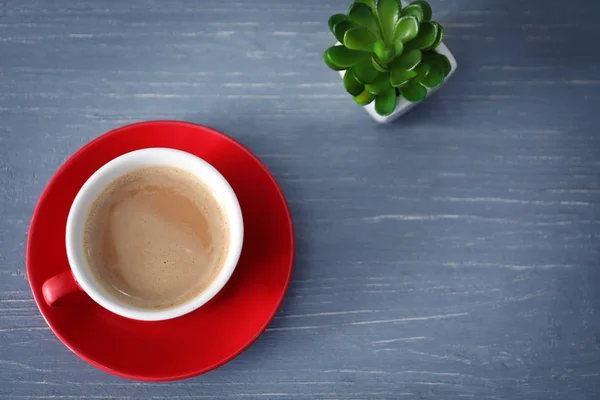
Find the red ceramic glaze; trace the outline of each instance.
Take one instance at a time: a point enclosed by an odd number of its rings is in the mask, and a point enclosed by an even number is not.
[[[283,194],[267,168],[248,150],[232,139],[212,129],[191,123],[172,121],[151,121],[125,126],[101,136],[78,151],[60,168],[43,193],[34,213],[29,232],[26,258],[27,274],[36,303],[50,328],[65,345],[81,358],[104,371],[126,378],[150,381],[166,381],[186,378],[207,372],[229,361],[249,346],[264,330],[275,314],[282,301],[291,278],[294,254],[294,237],[291,217]],[[60,307],[48,307],[42,295],[42,286],[46,280],[69,269],[65,247],[65,225],[70,206],[81,186],[103,164],[127,152],[150,147],[166,147],[182,150],[201,157],[220,171],[234,189],[241,205],[245,228],[243,249],[239,263],[230,281],[212,301],[190,314],[171,320],[156,322],[142,322],[120,317],[104,309],[85,296]]]

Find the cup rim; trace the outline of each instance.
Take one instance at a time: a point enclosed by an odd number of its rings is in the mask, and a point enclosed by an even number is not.
[[[194,311],[211,300],[225,285],[235,270],[242,250],[244,232],[241,208],[235,192],[224,176],[208,162],[197,156],[182,150],[160,147],[153,147],[135,150],[121,155],[104,164],[89,177],[79,190],[73,201],[67,218],[65,236],[66,250],[70,268],[76,280],[83,290],[99,305],[116,314],[126,318],[143,321],[158,321],[172,319]],[[148,159],[159,155],[176,158],[193,166],[202,172],[202,176],[188,168],[176,166],[193,174],[206,184],[207,176],[216,179],[225,197],[217,200],[222,205],[226,202],[230,205],[227,209],[223,206],[230,228],[230,240],[225,262],[217,276],[210,285],[188,301],[169,308],[161,309],[147,309],[135,307],[117,299],[107,293],[92,275],[86,259],[80,255],[77,244],[82,240],[76,240],[76,235],[83,235],[83,230],[75,228],[75,222],[80,218],[86,218],[89,208],[97,196],[93,196],[91,201],[84,198],[90,189],[101,187],[100,192],[107,186],[98,183],[116,168],[126,165],[137,158]],[[108,184],[124,174],[139,167],[133,167],[111,178]],[[148,166],[174,165],[161,163],[149,163]]]

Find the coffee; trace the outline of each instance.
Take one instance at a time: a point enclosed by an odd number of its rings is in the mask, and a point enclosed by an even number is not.
[[[174,167],[148,167],[135,170],[120,177],[107,186],[91,205],[85,224],[84,243],[87,260],[95,277],[110,295],[132,306],[147,309],[165,309],[188,301],[204,291],[217,277],[223,266],[229,243],[229,226],[226,216],[210,189],[192,174]]]

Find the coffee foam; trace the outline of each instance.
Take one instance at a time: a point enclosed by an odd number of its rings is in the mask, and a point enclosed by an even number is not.
[[[86,221],[84,235],[84,245],[88,262],[94,275],[109,294],[127,304],[140,308],[161,309],[184,303],[200,294],[213,282],[222,268],[229,244],[229,228],[227,219],[212,192],[191,173],[172,167],[149,167],[132,171],[118,178],[107,186],[91,206]]]

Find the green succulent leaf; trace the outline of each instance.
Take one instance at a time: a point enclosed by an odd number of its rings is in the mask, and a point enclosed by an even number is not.
[[[413,39],[417,36],[419,29],[419,24],[417,19],[413,16],[402,16],[398,21],[395,27],[393,40],[395,44],[399,41],[405,43]]]
[[[436,43],[438,37],[438,33],[440,25],[438,24],[427,21],[421,23],[419,29],[418,35],[412,40],[406,43],[406,46],[412,49],[427,49]]]
[[[452,69],[450,62],[446,56],[439,54],[440,60],[441,58],[441,63],[443,63],[443,67],[445,76],[448,76]]]
[[[374,46],[378,39],[367,28],[361,27],[356,27],[358,28],[353,28],[347,31],[346,32],[343,39],[343,43],[347,48],[356,50],[369,51],[369,52],[373,51]]]
[[[368,92],[376,95],[385,91],[391,86],[390,81],[390,77],[388,73],[379,73],[373,82],[369,84],[365,85],[365,88]]]
[[[417,18],[419,23],[431,20],[432,14],[432,10],[429,4],[425,1],[421,0],[417,0],[408,5],[402,12],[402,16],[413,16]]]
[[[377,58],[378,57],[372,57],[372,63],[375,69],[380,72],[388,72],[388,67],[382,64],[381,63]]]
[[[372,9],[367,5],[363,3],[355,2],[351,6],[348,12],[348,18],[355,23],[368,29],[379,39],[381,35],[377,18],[373,13]]]
[[[423,0],[418,0],[411,3],[412,6],[416,6],[420,7],[423,13],[423,21],[430,21],[432,17],[432,9],[428,2]]]
[[[402,41],[398,40],[394,42],[394,46],[395,56],[397,58],[403,54],[404,49],[404,45]]]
[[[394,29],[398,20],[400,16],[400,8],[398,0],[377,0],[377,13],[383,37],[387,45],[393,43]]]
[[[405,52],[399,57],[394,60],[390,65],[391,69],[410,70],[414,69],[418,65],[421,60],[422,55],[420,50],[413,49]]]
[[[451,70],[451,65],[447,57],[441,54],[433,52],[426,52],[423,56],[423,63],[428,65],[431,67],[439,67],[444,71],[444,75],[447,76]]]
[[[425,52],[423,59],[423,64],[429,66],[430,69],[426,75],[419,80],[423,86],[430,88],[434,88],[442,84],[445,78],[451,70],[451,66],[446,56],[433,52]]]
[[[355,0],[355,3],[358,3],[367,5],[372,11],[375,15],[377,9],[376,8],[376,0]]]
[[[430,22],[435,25],[436,25],[437,29],[437,34],[435,39],[433,43],[426,49],[433,49],[437,48],[442,41],[443,39],[444,33],[444,29],[439,23],[435,22]]]
[[[424,13],[422,8],[418,5],[410,4],[402,10],[402,16],[411,16],[415,17],[418,21],[420,23],[424,21]]]
[[[403,97],[407,100],[411,102],[417,102],[423,100],[427,94],[427,90],[423,86],[415,82],[400,88],[400,92]]]
[[[380,39],[376,41],[373,47],[373,51],[382,65],[387,65],[387,63],[391,61],[394,57],[394,53],[391,48],[386,47],[384,41]]]
[[[379,115],[384,116],[390,115],[394,111],[396,107],[397,101],[396,88],[391,87],[386,90],[382,92],[375,97],[375,110]]]
[[[323,56],[325,62],[328,67],[334,70],[338,71],[345,70],[347,67],[340,66],[336,64],[332,61],[331,60],[329,56],[329,53],[326,51]]]
[[[382,65],[387,65],[394,57],[394,53],[391,49],[387,48],[383,48],[380,52],[376,52],[377,57]]]
[[[363,61],[367,61],[371,66],[370,59],[370,53],[365,52],[356,50],[352,50],[347,48],[343,46],[332,46],[326,50],[324,57],[326,57],[329,65],[330,63],[343,69],[351,67],[362,62]]]
[[[363,106],[367,105],[372,102],[375,98],[375,95],[372,94],[365,90],[360,94],[354,97],[355,102],[360,105]]]
[[[373,52],[379,57],[380,57],[384,54],[385,50],[385,44],[383,40],[382,39],[378,39],[375,43],[373,47]]]
[[[343,83],[345,88],[347,92],[353,96],[356,96],[360,94],[365,90],[364,85],[359,82],[356,78],[352,70],[352,69],[346,71],[343,78]]]
[[[333,34],[334,32],[335,34],[334,29],[335,25],[349,18],[346,15],[342,14],[336,14],[334,15],[333,15],[329,18],[328,23],[329,27]]]
[[[425,63],[425,59],[423,59],[423,62],[419,63],[415,69],[414,70],[417,74],[416,78],[415,76],[415,81],[420,82],[422,81],[429,72],[431,68],[429,64]]]
[[[370,58],[361,61],[354,66],[353,70],[354,74],[359,81],[363,84],[368,84],[372,82],[377,77],[378,73],[373,64]]]
[[[333,30],[334,35],[339,42],[343,43],[345,34],[348,30],[352,29],[357,27],[357,25],[348,19],[345,19],[334,25]]]
[[[417,76],[417,72],[397,69],[391,69],[390,74],[390,81],[392,86],[396,87],[400,87],[406,85],[409,81]]]
[[[436,87],[442,84],[444,80],[445,76],[445,72],[441,65],[432,66],[429,73],[419,82],[424,86],[431,89]]]

